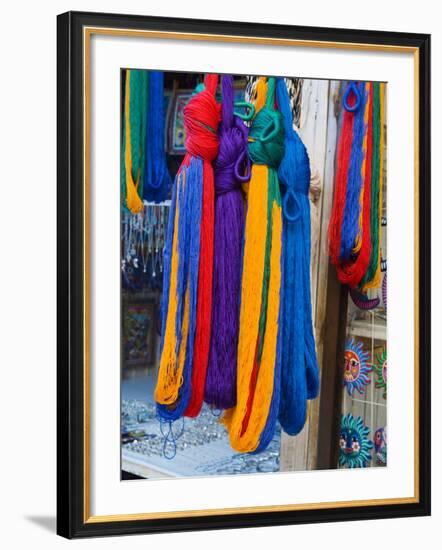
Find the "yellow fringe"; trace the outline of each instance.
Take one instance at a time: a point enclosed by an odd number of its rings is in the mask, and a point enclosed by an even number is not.
[[[125,127],[126,131],[125,142],[125,161],[126,183],[126,206],[134,214],[139,213],[143,211],[143,203],[139,196],[137,191],[138,189],[140,174],[140,167],[138,170],[136,182],[134,182],[132,171],[131,140],[130,111],[130,70],[127,70],[126,77],[125,106]]]
[[[262,284],[264,273],[265,252],[267,224],[262,222],[267,218],[268,199],[267,194],[261,192],[268,184],[268,167],[264,165],[252,165],[247,205],[247,212],[244,239],[243,267],[237,361],[237,403],[235,408],[226,411],[223,417],[223,422],[231,433],[231,439],[235,441],[241,431],[243,418],[246,413],[250,380],[252,374],[259,329],[259,320],[261,308]]]
[[[178,241],[179,205],[177,200],[175,214],[171,264],[169,296],[166,324],[163,347],[161,356],[156,388],[154,397],[156,402],[168,405],[172,404],[177,400],[179,388],[182,384],[182,372],[184,364],[182,357],[185,357],[185,351],[187,339],[188,313],[189,306],[188,299],[188,294],[186,291],[183,326],[182,331],[182,344],[179,351],[178,364],[177,369],[176,342],[176,318],[178,305],[177,298],[177,276],[179,259],[178,250]],[[181,185],[185,185],[185,173],[179,175],[176,185],[178,186],[176,192],[178,196]]]
[[[385,84],[381,82],[380,87],[380,148],[379,161],[380,165],[379,174],[379,224],[378,262],[375,274],[372,280],[367,282],[362,289],[365,293],[368,289],[380,287],[381,282],[381,259],[382,225],[383,197],[383,183],[384,161],[384,142],[385,136],[384,121],[385,109],[384,98]]]
[[[363,160],[361,168],[362,180],[362,185],[359,199],[360,209],[359,222],[358,220],[359,228],[358,233],[356,237],[356,241],[353,250],[354,253],[358,253],[360,251],[362,244],[362,237],[363,215],[363,203],[365,182],[366,160],[367,145],[368,135],[368,127],[365,133],[363,143],[363,149],[364,153]],[[369,114],[370,102],[370,84],[366,83],[366,92],[368,95],[364,115],[364,123],[367,128]]]
[[[222,421],[228,428],[231,447],[240,452],[252,452],[258,447],[260,436],[265,427],[272,399],[277,345],[279,301],[281,278],[280,258],[281,254],[282,221],[281,208],[274,202],[272,206],[272,235],[270,261],[270,272],[267,316],[262,353],[249,421],[246,432],[241,436],[243,421],[247,408],[251,376],[253,370],[258,334],[261,305],[261,283],[263,278],[266,237],[266,224],[261,223],[266,216],[267,205],[263,201],[259,191],[265,183],[261,178],[268,178],[268,167],[253,165],[252,170],[253,181],[250,189],[258,189],[258,193],[252,193],[249,197],[247,222],[246,227],[243,275],[238,352],[237,389],[237,406],[225,413]]]

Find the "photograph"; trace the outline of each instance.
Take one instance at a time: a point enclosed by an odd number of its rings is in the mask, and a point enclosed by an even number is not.
[[[386,467],[387,463],[387,197],[386,118],[388,87],[384,82],[361,82],[250,75],[179,73],[124,68],[121,72],[121,290],[122,301],[121,424],[122,479],[269,473],[326,468]],[[322,422],[321,396],[324,344],[317,336],[344,314],[345,318],[337,362],[325,367],[341,378],[340,396],[339,434]],[[328,271],[349,289],[349,301],[338,311],[324,309],[329,293],[334,301],[340,286],[327,286]],[[324,188],[319,174],[336,159],[333,188]],[[328,441],[319,448],[334,447],[334,463],[318,457],[318,433]],[[150,319],[140,304],[150,302]],[[326,148],[318,151],[318,144],[326,142]],[[331,208],[318,208],[326,202]]]

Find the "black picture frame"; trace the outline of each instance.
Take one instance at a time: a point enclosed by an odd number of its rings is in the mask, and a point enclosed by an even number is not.
[[[430,326],[431,312],[430,279],[430,60],[430,36],[426,34],[401,33],[263,24],[77,12],[68,12],[57,17],[57,228],[57,308],[57,363],[57,534],[69,538],[212,529],[219,529],[336,521],[419,516],[430,515],[430,408]],[[413,503],[372,506],[353,506],[310,510],[274,511],[128,520],[90,521],[85,514],[85,506],[84,419],[85,385],[83,365],[84,357],[84,234],[85,214],[83,206],[84,134],[83,110],[84,106],[83,69],[84,28],[89,26],[127,29],[231,35],[246,37],[258,37],[393,46],[414,48],[419,60],[419,139],[418,143],[419,213],[419,328],[419,386],[418,402],[420,443],[418,453],[418,499]]]

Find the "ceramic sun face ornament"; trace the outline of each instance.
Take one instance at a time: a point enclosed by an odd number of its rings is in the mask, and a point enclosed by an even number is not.
[[[363,346],[361,342],[356,342],[353,338],[347,341],[346,348],[344,354],[344,367],[343,382],[350,396],[352,396],[355,389],[361,394],[365,393],[365,388],[370,382],[368,374],[373,368],[367,363],[368,359],[368,352],[363,350]]]
[[[339,443],[339,464],[341,467],[356,468],[364,468],[371,459],[371,453],[370,451],[373,447],[373,442],[368,439],[369,429],[364,423],[361,417],[354,418],[352,414],[348,413],[347,415],[343,415],[341,421],[341,427]]]

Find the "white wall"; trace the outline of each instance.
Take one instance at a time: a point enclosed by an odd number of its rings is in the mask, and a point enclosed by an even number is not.
[[[441,464],[442,445],[440,436],[442,409],[439,393],[442,379],[437,343],[442,328],[438,313],[442,311],[441,294],[438,283],[441,265],[440,242],[442,235],[442,216],[436,217],[436,208],[442,203],[440,151],[442,147],[441,134],[442,39],[441,18],[431,0],[392,2],[373,0],[362,7],[356,2],[320,0],[298,3],[281,0],[250,3],[226,0],[219,2],[170,0],[158,2],[128,0],[39,2],[10,2],[1,4],[0,53],[3,67],[1,76],[0,161],[0,252],[0,310],[2,317],[0,364],[0,417],[2,421],[0,503],[0,540],[8,548],[58,548],[68,543],[55,535],[55,199],[56,14],[69,10],[82,10],[266,22],[433,33],[433,201],[433,272],[436,285],[433,294],[433,426],[433,517],[412,519],[230,531],[91,540],[75,543],[80,547],[93,545],[111,548],[158,546],[174,549],[177,545],[198,548],[254,547],[266,548],[286,543],[287,548],[322,547],[332,550],[351,545],[363,549],[399,543],[405,548],[419,547],[441,532],[442,511]]]

